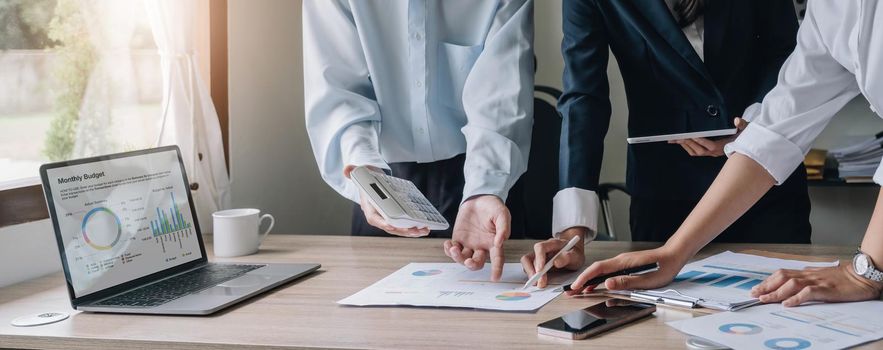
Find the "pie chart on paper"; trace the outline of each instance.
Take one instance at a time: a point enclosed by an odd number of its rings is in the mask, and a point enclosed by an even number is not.
[[[413,272],[412,275],[415,276],[421,277],[438,275],[442,273],[442,270],[433,269],[431,270],[421,270]]]
[[[524,300],[530,298],[530,293],[524,292],[505,292],[496,296],[496,300],[507,301],[517,301]]]

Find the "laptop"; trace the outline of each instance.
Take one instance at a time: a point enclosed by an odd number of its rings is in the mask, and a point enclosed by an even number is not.
[[[208,315],[313,272],[320,268],[320,264],[208,263],[206,252],[181,154],[177,146],[159,148],[46,164],[40,167],[42,183],[73,308],[81,311],[147,314]]]

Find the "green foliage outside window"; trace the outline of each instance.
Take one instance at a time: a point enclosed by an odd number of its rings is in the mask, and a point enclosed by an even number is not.
[[[90,76],[96,61],[96,52],[90,40],[84,11],[79,0],[57,0],[53,16],[48,25],[47,37],[57,44],[53,48],[57,55],[59,60],[53,73],[56,85],[54,109],[56,114],[48,130],[43,152],[52,161],[65,160],[70,158],[75,144],[77,126],[79,115]]]

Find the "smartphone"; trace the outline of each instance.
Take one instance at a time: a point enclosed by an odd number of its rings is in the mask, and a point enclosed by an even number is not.
[[[585,339],[650,315],[656,311],[656,305],[620,299],[609,299],[605,301],[577,311],[572,312],[555,319],[544,322],[538,325],[538,333],[545,335],[575,340]]]

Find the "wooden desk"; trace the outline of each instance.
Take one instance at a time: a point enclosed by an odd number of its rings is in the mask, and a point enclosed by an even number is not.
[[[665,325],[665,321],[693,317],[693,313],[660,307],[655,316],[591,340],[570,342],[536,335],[536,324],[600,301],[592,298],[581,299],[560,297],[534,313],[514,313],[451,309],[384,307],[359,308],[338,306],[335,302],[360,290],[410,262],[449,262],[441,248],[442,240],[420,239],[273,235],[265,241],[259,254],[217,261],[262,262],[320,262],[323,266],[320,272],[213,316],[204,317],[123,315],[80,313],[70,308],[61,273],[0,289],[0,348],[107,349],[209,348],[216,349],[301,348],[441,348],[462,347],[466,349],[559,349],[563,347],[684,349],[685,336]],[[839,247],[792,245],[713,245],[702,252],[702,256],[728,249],[736,251],[752,248],[796,254],[850,258],[855,247]],[[69,319],[56,324],[27,328],[12,327],[8,322],[21,315],[53,310],[72,312]],[[623,242],[593,242],[588,249],[589,259],[607,258],[628,250],[648,248],[652,245]],[[509,241],[507,245],[507,261],[516,262],[532,245],[533,241]],[[870,347],[883,348],[882,341]]]

